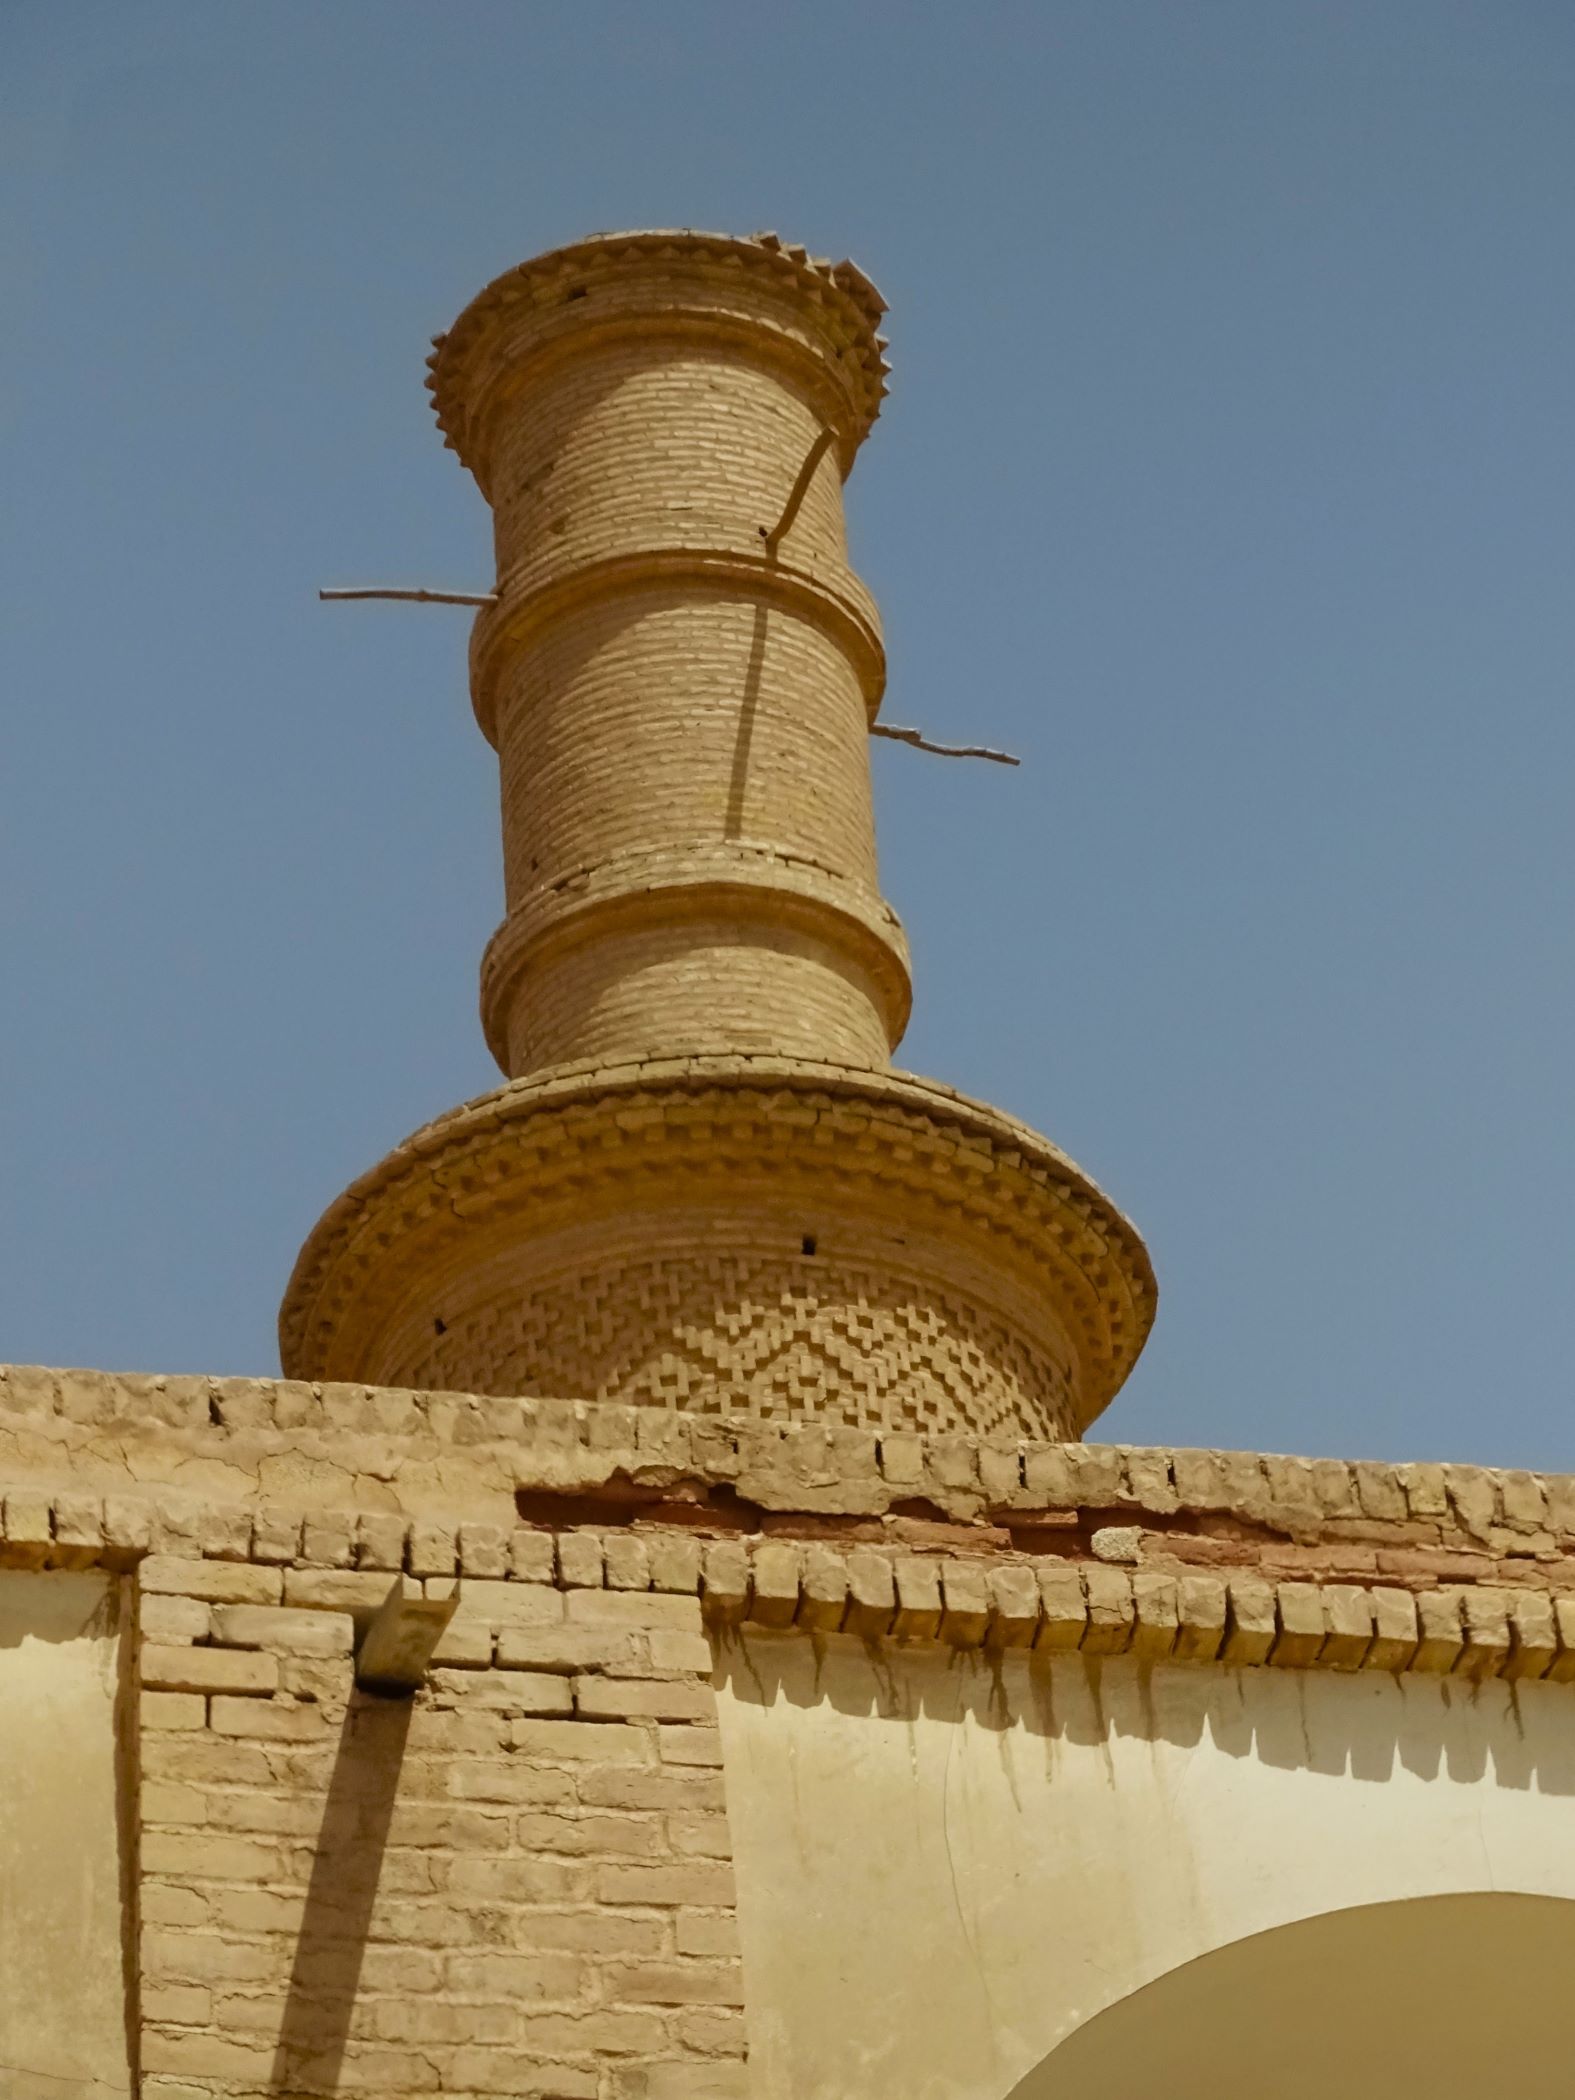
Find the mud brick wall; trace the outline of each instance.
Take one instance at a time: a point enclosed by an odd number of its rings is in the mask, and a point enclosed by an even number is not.
[[[1190,1665],[1568,1681],[1575,1677],[1575,1480],[1457,1466],[1405,1466],[727,1421],[653,1409],[253,1380],[163,1379],[15,1368],[0,1372],[0,1567],[111,1570],[127,1591],[141,1718],[127,1729],[131,1998],[144,2100],[260,2100],[263,2094],[536,2095],[548,2100],[737,2100],[746,2091],[741,1976],[712,1669],[714,1648],[766,1633],[1111,1656]],[[459,1602],[424,1688],[406,1703],[354,1691],[354,1642],[394,1585]]]
[[[351,1675],[355,1628],[389,1592],[389,1571],[308,1563],[319,1538],[270,1563],[156,1553],[138,1567],[141,1698],[138,1785],[143,2100],[213,2100],[268,2092],[554,2096],[554,2100],[670,2100],[742,2094],[742,1993],[708,1643],[701,1630],[696,1549],[614,1556],[612,1589],[599,1541],[496,1533],[490,1577],[467,1576],[426,1688],[410,1702],[358,1694]],[[457,1558],[451,1531],[445,1554],[431,1537],[412,1540],[416,1564],[447,1560],[447,1573],[402,1578],[440,1595],[453,1590]],[[340,1524],[343,1558],[355,1553],[354,1524]],[[689,1582],[688,1591],[650,1588],[653,1579]]]

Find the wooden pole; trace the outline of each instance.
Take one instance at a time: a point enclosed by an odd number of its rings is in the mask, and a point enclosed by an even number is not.
[[[422,589],[409,589],[390,587],[354,587],[354,588],[319,589],[319,601],[332,602],[355,600],[390,600],[408,602],[483,607],[497,603],[497,593],[480,594]]]
[[[931,741],[916,729],[876,723],[871,726],[871,735],[900,742],[931,754],[951,758],[977,758],[1014,766],[1021,764],[1020,758],[1001,750],[985,747],[947,745]]]

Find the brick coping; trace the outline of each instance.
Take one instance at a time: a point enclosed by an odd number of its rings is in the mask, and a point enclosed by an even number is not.
[[[152,1553],[318,1570],[331,1590],[368,1596],[398,1571],[420,1581],[527,1582],[695,1594],[714,1625],[1177,1660],[1575,1678],[1575,1478],[1439,1464],[1389,1465],[1257,1454],[868,1433],[689,1416],[659,1410],[251,1380],[142,1376],[10,1366],[0,1370],[0,1565],[133,1567]]]
[[[221,1462],[237,1494],[278,1455],[330,1461],[320,1493],[303,1471],[294,1480],[303,1507],[333,1497],[379,1451],[410,1476],[409,1507],[465,1497],[473,1475],[506,1480],[512,1490],[574,1493],[605,1489],[639,1495],[650,1508],[722,1490],[771,1514],[898,1520],[917,1513],[977,1531],[1033,1530],[1038,1516],[1059,1527],[1087,1512],[1108,1513],[1108,1523],[1228,1519],[1302,1543],[1380,1533],[1384,1544],[1436,1545],[1500,1557],[1558,1558],[1575,1551],[1575,1476],[1427,1461],[1396,1464],[1247,1452],[856,1430],[822,1423],[788,1424],[570,1399],[519,1399],[299,1381],[0,1365],[0,1436],[27,1444],[26,1471],[47,1470],[49,1453],[113,1451],[120,1468],[137,1440]],[[447,1491],[423,1467],[443,1459],[454,1482]]]
[[[437,1597],[459,1591],[468,1616],[558,1598],[571,1619],[616,1620],[694,1600],[714,1634],[851,1635],[866,1642],[937,1643],[959,1650],[1134,1658],[1142,1662],[1452,1675],[1469,1680],[1575,1682],[1575,1579],[1550,1587],[1543,1571],[1423,1587],[1307,1579],[1040,1557],[1005,1560],[777,1537],[706,1539],[669,1526],[606,1532],[412,1521],[400,1516],[330,1512],[292,1516],[284,1509],[11,1489],[0,1503],[0,1567],[136,1570],[143,1589],[220,1596],[235,1601],[341,1614],[365,1624],[399,1577]],[[464,1626],[438,1650],[439,1664],[482,1668],[519,1659],[466,1647]]]

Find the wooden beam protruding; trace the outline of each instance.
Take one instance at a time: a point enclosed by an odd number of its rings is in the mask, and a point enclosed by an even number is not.
[[[355,1681],[359,1689],[390,1697],[409,1697],[424,1681],[434,1651],[459,1604],[458,1586],[448,1598],[428,1598],[414,1579],[397,1574],[388,1593],[359,1642],[355,1656]]]

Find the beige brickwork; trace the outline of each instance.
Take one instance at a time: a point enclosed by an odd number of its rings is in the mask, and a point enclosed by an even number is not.
[[[651,1646],[657,1678],[705,1672],[695,1600],[712,1630],[739,1625],[1209,1662],[1575,1680],[1575,1480],[1462,1466],[1348,1464],[1252,1454],[865,1432],[676,1415],[662,1408],[521,1401],[267,1381],[143,1378],[0,1368],[0,1565],[24,1568],[101,1566],[137,1572],[143,1684],[179,1715],[192,1699],[272,1699],[314,1664],[343,1664],[396,1572],[463,1599],[436,1657],[442,1670],[492,1670],[487,1697],[547,1716],[587,1712],[621,1696],[588,1681],[599,1673],[634,1682],[625,1717],[681,1722],[695,1694],[652,1692],[641,1639]]]
[[[430,360],[439,423],[494,509],[498,589],[472,637],[472,697],[500,760],[506,915],[482,962],[483,1024],[508,1082],[419,1130],[331,1205],[301,1253],[280,1316],[283,1381],[0,1369],[0,1568],[14,1585],[97,1583],[114,1607],[114,1682],[97,1652],[16,1657],[24,1676],[97,1683],[98,1821],[77,1840],[68,1766],[32,1776],[97,1922],[99,2085],[152,2100],[375,2095],[380,2100],[840,2100],[919,2085],[950,2053],[962,2066],[945,2092],[997,2100],[1028,2031],[1047,2049],[1093,1978],[1142,1982],[1146,1882],[1106,1861],[1137,1844],[1176,1881],[1154,1941],[1178,1964],[1284,1881],[1255,1862],[1216,1913],[1198,1876],[1238,1854],[1237,1803],[1257,1803],[1257,1846],[1315,1882],[1331,1849],[1284,1854],[1302,1806],[1400,1767],[1429,1785],[1411,1820],[1498,1759],[1505,1855],[1534,1872],[1528,1777],[1575,1796],[1561,1732],[1575,1674],[1575,1481],[1517,1473],[1081,1443],[1133,1365],[1154,1314],[1154,1280],[1139,1236],[1077,1165],[1011,1117],[888,1065],[909,1011],[907,947],[878,885],[866,739],[885,681],[878,618],[847,557],[841,487],[885,393],[880,299],[861,272],[777,242],[676,233],[600,237],[521,266],[475,299]],[[1390,1833],[1372,1826],[1313,1902],[1351,1902]],[[1482,1846],[1484,1791],[1433,1826]],[[36,2071],[73,2060],[39,2015]]]
[[[1269,1566],[1291,1579],[1307,1568],[1335,1579],[1458,1583],[1558,1570],[1575,1554],[1575,1477],[1454,1464],[1351,1462],[1258,1453],[866,1429],[673,1412],[663,1408],[282,1380],[149,1375],[0,1364],[0,1517],[9,1565],[133,1565],[148,1554],[195,1552],[213,1560],[214,1603],[279,1602],[284,1582],[344,1569],[375,1589],[374,1574],[419,1560],[418,1573],[546,1580],[554,1564],[551,1540],[517,1525],[518,1496],[620,1495],[630,1516],[732,1525],[834,1520],[850,1538],[868,1538],[874,1525],[993,1551],[1048,1543],[1091,1559],[1164,1556],[1200,1571]],[[695,1539],[681,1536],[647,1548],[656,1589],[693,1564]],[[157,1565],[144,1571],[144,1588],[162,1581]],[[591,1584],[605,1579],[599,1545]]]
[[[1299,1683],[1404,1681],[1415,1697],[1563,1699],[1575,1678],[1575,1482],[1530,1474],[779,1424],[597,1402],[543,1402],[254,1380],[156,1379],[13,1368],[0,1376],[0,1566],[36,1571],[104,1567],[127,1578],[140,1722],[130,1729],[137,2035],[144,2100],[256,2100],[275,2092],[649,2100],[655,2094],[746,2100],[743,2006],[729,1791],[714,1682],[751,1683],[766,1641],[843,1654],[851,1634],[874,1669],[923,1670],[926,1653],[975,1672],[1138,1669],[1201,1682],[1224,1671]],[[423,1686],[409,1704],[354,1692],[354,1647],[395,1581],[457,1605]]]
[[[1028,1130],[928,1082],[774,1059],[650,1063],[517,1083],[446,1118],[363,1178],[324,1218],[299,1263],[280,1325],[286,1364],[333,1377],[382,1363],[384,1376],[505,1393],[559,1392],[769,1419],[828,1416],[867,1429],[966,1427],[977,1434],[1073,1435],[1106,1404],[1139,1350],[1153,1306],[1148,1265],[1111,1206],[1064,1155]],[[463,1207],[439,1199],[441,1189],[466,1191]]]
[[[878,884],[867,743],[886,675],[876,608],[848,562],[841,487],[885,393],[882,301],[862,272],[763,237],[657,233],[598,237],[521,265],[473,300],[429,360],[439,424],[493,506],[498,584],[471,641],[476,717],[500,756],[506,915],[482,964],[483,1026],[511,1084],[418,1132],[331,1208],[304,1249],[280,1316],[285,1370],[307,1376],[613,1401],[774,1420],[826,1417],[853,1426],[1075,1437],[1109,1400],[1140,1350],[1153,1315],[1154,1282],[1139,1238],[1085,1175],[1042,1139],[992,1110],[888,1069],[911,1003],[906,942]]]
[[[441,423],[494,507],[499,602],[479,619],[471,657],[478,719],[499,750],[508,918],[483,975],[487,1031],[508,1074],[592,1058],[745,1050],[883,1064],[905,1021],[909,996],[902,934],[877,889],[866,726],[885,679],[875,608],[847,563],[841,484],[882,393],[878,295],[852,266],[815,266],[762,243],[649,235],[591,241],[523,266],[485,290],[437,347],[431,381]]]
[[[143,1608],[165,1638],[140,1646],[141,2055],[147,2100],[289,2092],[511,2094],[639,2100],[661,2087],[739,2093],[741,1989],[730,1846],[714,1752],[716,1709],[698,1596],[622,1591],[609,1625],[572,1616],[573,1594],[549,1581],[467,1580],[431,1681],[411,1705],[355,1693],[351,1657],[356,1601],[320,1569],[264,1570],[287,1603],[228,1602],[254,1568],[166,1554],[143,1562]]]

